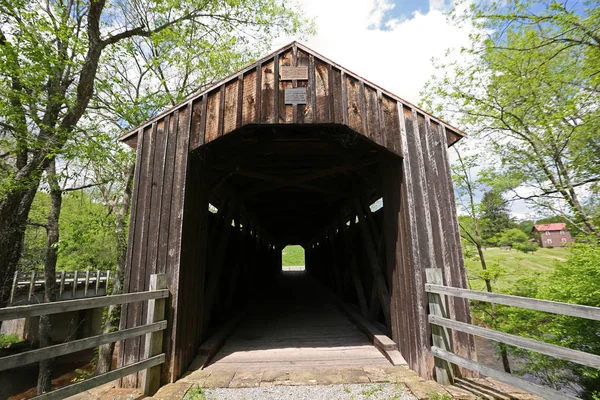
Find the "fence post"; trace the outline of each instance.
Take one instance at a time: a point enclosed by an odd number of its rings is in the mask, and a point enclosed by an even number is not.
[[[436,381],[441,384],[453,384],[454,378],[451,365],[447,361],[434,357]],[[432,324],[431,326],[433,345],[447,351],[452,352],[450,341],[450,336],[447,328]],[[428,293],[429,311],[431,315],[447,318],[446,301],[445,296],[434,293]],[[426,271],[426,279],[427,283],[439,285],[444,285],[443,278],[443,274],[441,268],[428,268]]]
[[[142,372],[142,387],[144,395],[151,396],[157,392],[160,387],[161,365],[157,365]],[[163,335],[163,331],[154,332],[146,334],[145,342],[144,357],[146,359],[162,353]],[[164,320],[166,299],[148,300],[147,324]],[[150,275],[149,291],[167,289],[167,278],[166,274],[154,274]]]

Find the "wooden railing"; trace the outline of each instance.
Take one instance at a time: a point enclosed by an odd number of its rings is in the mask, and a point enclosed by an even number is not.
[[[143,393],[150,396],[158,390],[160,383],[160,364],[165,363],[165,355],[162,351],[162,331],[168,326],[164,318],[166,302],[168,295],[166,275],[162,274],[151,275],[149,291],[94,298],[88,298],[30,305],[0,308],[0,321],[103,307],[143,301],[148,301],[148,317],[146,325],[98,335],[38,349],[0,358],[0,371],[6,370],[95,347],[105,344],[139,336],[146,335],[145,346],[145,356],[143,360],[50,392],[34,397],[34,399],[62,399],[137,372],[143,372],[142,383]]]
[[[110,271],[88,271],[78,271],[68,272],[62,271],[56,278],[57,291],[56,296],[58,301],[78,298],[104,296],[107,294],[108,283],[110,279]],[[19,273],[17,270],[14,275],[9,302],[10,305],[18,305],[32,303],[39,303],[43,302],[45,281],[43,274],[35,271],[28,273]]]
[[[600,356],[566,348],[527,338],[477,326],[449,319],[446,310],[446,295],[466,299],[482,301],[563,315],[583,318],[600,321],[600,308],[493,293],[443,286],[442,269],[429,269],[426,271],[427,283],[424,290],[428,293],[430,310],[429,321],[432,326],[432,344],[431,351],[435,358],[436,379],[441,383],[447,384],[453,382],[452,364],[474,371],[540,396],[546,399],[557,400],[578,398],[525,380],[517,376],[491,368],[479,363],[452,353],[448,329],[466,333],[497,341],[505,344],[523,348],[568,361],[595,368],[600,368]]]

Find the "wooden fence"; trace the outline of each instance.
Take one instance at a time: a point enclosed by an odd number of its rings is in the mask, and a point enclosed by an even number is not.
[[[450,296],[530,309],[539,311],[600,321],[600,308],[493,293],[443,286],[442,269],[426,269],[427,282],[424,289],[428,293],[430,310],[429,319],[432,330],[432,345],[431,350],[435,358],[436,379],[441,383],[452,383],[454,378],[451,364],[462,367],[522,389],[549,400],[578,399],[576,397],[530,382],[511,374],[491,368],[479,363],[452,353],[448,329],[482,337],[506,344],[523,348],[564,360],[595,368],[600,368],[600,356],[566,348],[527,338],[477,326],[449,319],[446,310],[446,301],[445,296]]]
[[[56,277],[57,293],[57,300],[65,300],[79,298],[101,296],[107,295],[108,284],[110,279],[110,271],[88,271],[79,271],[67,272],[63,271]],[[35,271],[28,273],[20,273],[16,270],[13,280],[9,302],[10,305],[20,305],[30,303],[39,303],[43,302],[45,281],[43,274]]]
[[[169,295],[166,274],[155,274],[150,276],[150,284],[149,291],[94,298],[88,298],[30,305],[0,308],[0,321],[6,320],[75,311],[143,301],[148,301],[148,316],[146,325],[139,326],[114,332],[102,334],[0,358],[0,371],[6,370],[72,353],[110,343],[139,336],[146,335],[144,360],[140,361],[56,390],[34,397],[34,399],[62,399],[137,372],[143,371],[142,387],[145,395],[153,395],[160,386],[160,364],[165,363],[165,355],[162,351],[162,343],[163,331],[167,326],[167,322],[164,318],[166,301]]]

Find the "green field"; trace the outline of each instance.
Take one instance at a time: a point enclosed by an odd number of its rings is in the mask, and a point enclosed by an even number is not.
[[[282,266],[305,266],[305,256],[304,247],[297,245],[292,245],[284,248],[282,252]]]
[[[514,250],[502,250],[498,248],[491,248],[483,252],[488,266],[492,266],[497,265],[504,270],[503,274],[494,282],[495,290],[502,292],[513,286],[521,277],[532,276],[540,280],[547,280],[557,263],[565,261],[567,257],[567,248],[541,248],[537,251],[533,253],[525,253]],[[479,261],[467,259],[465,261],[470,284],[472,289],[479,290],[484,290],[484,283],[482,279],[478,277],[478,273],[481,269]]]

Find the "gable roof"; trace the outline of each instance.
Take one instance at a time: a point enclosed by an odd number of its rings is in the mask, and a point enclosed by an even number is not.
[[[262,104],[266,100],[287,108],[283,101],[284,89],[292,87],[306,87],[308,103],[304,107],[298,121],[282,121],[286,123],[341,123],[370,138],[370,131],[379,130],[375,133],[379,138],[382,146],[387,147],[393,152],[399,153],[399,145],[395,143],[385,143],[386,130],[390,124],[389,119],[403,119],[402,112],[418,117],[428,124],[432,123],[446,132],[447,144],[451,146],[462,137],[467,136],[463,132],[396,95],[364,79],[297,42],[293,42],[245,67],[233,74],[194,94],[178,104],[169,108],[118,138],[135,148],[137,134],[165,117],[189,106],[202,103],[203,110],[206,111],[206,99],[212,97],[219,98],[213,102],[215,109],[209,110],[208,114],[218,114],[218,136],[228,133],[227,129],[223,132],[223,120],[233,121],[234,129],[245,125],[245,121],[236,123],[236,117],[223,117],[225,107],[236,108],[236,104],[227,104],[225,100],[235,85],[239,94],[247,88],[246,78],[252,74],[254,79],[247,87],[253,91],[253,98],[243,98],[256,104],[255,119],[249,123],[281,123],[280,118],[264,118],[265,110],[281,118],[280,107]],[[298,66],[302,65],[308,67],[309,80],[284,82],[280,80],[279,67],[285,65]],[[242,107],[248,107],[238,98],[237,110],[238,120],[242,119]],[[329,113],[329,120],[318,118],[319,114]],[[339,121],[334,118],[334,105],[339,115]],[[398,122],[390,128],[399,132]],[[325,105],[322,100],[326,95],[328,99]],[[263,96],[261,92],[266,92],[268,96]],[[321,83],[321,88],[314,88]]]
[[[551,223],[547,224],[543,224],[535,225],[533,228],[539,232],[544,231],[558,231],[565,230],[566,226],[566,223]]]

